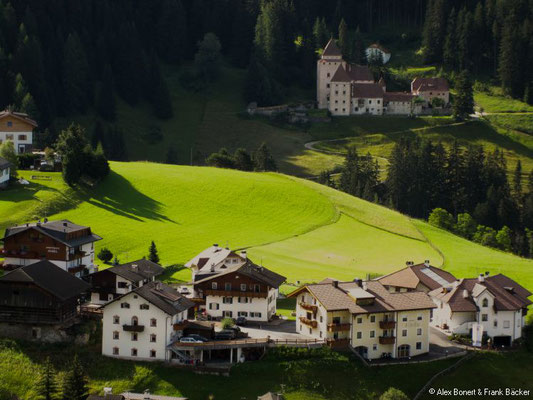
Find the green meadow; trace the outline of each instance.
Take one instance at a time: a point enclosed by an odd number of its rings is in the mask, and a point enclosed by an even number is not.
[[[27,186],[17,186],[3,193],[0,199],[0,228],[44,217],[65,218],[90,227],[104,239],[97,243],[97,250],[106,246],[123,262],[145,256],[151,239],[157,244],[162,263],[170,267],[166,278],[186,281],[190,277],[188,271],[180,267],[197,253],[214,243],[237,249],[246,249],[254,261],[285,275],[289,283],[317,281],[327,277],[349,280],[369,274],[384,274],[402,267],[407,260],[419,262],[429,259],[433,265],[442,266],[461,277],[470,276],[485,270],[506,273],[533,290],[532,261],[478,245],[388,209],[307,180],[275,173],[252,173],[203,167],[178,166],[143,162],[120,163],[113,161],[111,175],[91,190],[72,190],[64,186],[58,173],[41,174],[33,179],[30,171],[20,173],[32,183]],[[51,180],[39,179],[41,175],[51,177]]]

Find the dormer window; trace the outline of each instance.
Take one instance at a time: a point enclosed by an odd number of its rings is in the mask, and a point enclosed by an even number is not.
[[[217,282],[212,282],[212,288],[213,290],[217,290]]]

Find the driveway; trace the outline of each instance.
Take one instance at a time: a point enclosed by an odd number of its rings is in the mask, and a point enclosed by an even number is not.
[[[450,355],[456,353],[461,352],[465,350],[462,346],[456,343],[450,341],[445,333],[438,329],[430,326],[430,353],[445,355]]]
[[[277,320],[278,321],[268,323],[251,325],[240,327],[243,332],[247,332],[250,338],[265,338],[269,335],[271,339],[285,340],[286,339],[314,339],[308,336],[300,334],[296,332],[296,325],[295,321]]]

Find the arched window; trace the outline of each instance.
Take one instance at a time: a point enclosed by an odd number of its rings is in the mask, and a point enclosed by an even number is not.
[[[484,298],[482,302],[482,307],[488,307],[488,299],[486,298]]]
[[[134,315],[131,319],[131,323],[133,326],[137,326],[138,324],[138,318],[135,316]]]

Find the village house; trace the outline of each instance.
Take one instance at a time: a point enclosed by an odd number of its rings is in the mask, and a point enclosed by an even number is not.
[[[33,144],[33,130],[37,127],[37,123],[24,113],[12,111],[8,109],[0,112],[0,144],[8,140],[12,141],[14,144],[16,154],[31,152]]]
[[[84,293],[89,289],[90,285],[48,261],[44,260],[30,265],[24,266],[9,272],[0,277],[0,332],[7,336],[12,336],[19,339],[53,341],[61,340],[62,329],[67,328],[75,322],[78,315],[77,308]]]
[[[7,187],[9,183],[11,170],[11,163],[5,159],[1,157],[0,158],[0,189],[3,189]]]
[[[391,56],[391,52],[387,49],[381,45],[377,43],[373,43],[365,50],[367,61],[371,61],[373,57],[380,57],[383,63],[384,64],[385,64],[390,60]]]
[[[450,273],[442,269],[431,266],[428,259],[423,263],[415,265],[412,261],[408,261],[405,268],[399,270],[376,279],[391,292],[397,292],[420,291],[427,293],[433,290],[450,284],[456,281],[456,278]]]
[[[101,237],[91,232],[91,228],[75,224],[67,220],[49,221],[45,220],[44,222],[28,223],[23,225],[7,228],[3,238],[4,247],[1,253],[4,258],[3,268],[8,270],[35,263],[44,259],[48,260],[64,270],[81,277],[98,269],[94,264],[94,242],[101,240]]]
[[[401,92],[387,92],[385,83],[382,78],[376,83],[373,75],[368,66],[363,66],[350,64],[343,60],[341,51],[337,45],[335,39],[331,39],[326,46],[320,58],[317,62],[317,103],[319,109],[328,109],[333,116],[366,115],[414,115],[423,113],[424,107],[429,107],[433,97],[443,98],[445,106],[449,103],[449,90],[447,82],[444,78],[415,78],[411,85],[411,93]],[[416,100],[420,96],[420,103]]]
[[[246,251],[238,254],[231,250],[214,245],[201,253],[185,265],[192,270],[194,292],[193,296],[199,303],[199,309],[204,312],[209,319],[220,319],[224,317],[236,318],[243,317],[251,321],[269,321],[276,312],[276,302],[278,295],[278,288],[284,282],[286,278],[262,266],[257,265],[247,258]]]
[[[89,395],[88,400],[188,400],[184,397],[179,397],[159,395],[151,394],[149,390],[145,390],[144,393],[125,392],[119,395],[112,394],[112,388],[106,387],[104,390],[104,395]]]
[[[92,285],[90,301],[90,304],[103,305],[121,295],[123,295],[142,285],[153,281],[164,272],[164,268],[158,264],[146,259],[142,259],[135,261],[115,266],[90,274],[87,278]]]
[[[435,305],[426,293],[414,291],[410,292],[392,293],[378,281],[364,281],[357,279],[351,282],[341,282],[331,279],[327,279],[319,283],[302,286],[287,297],[296,298],[296,331],[318,339],[327,340],[332,347],[341,347],[350,346],[363,357],[371,360],[383,357],[402,358],[420,355],[429,352],[430,319],[431,311]]]
[[[102,355],[119,358],[154,361],[169,361],[171,357],[171,351],[166,347],[182,335],[182,323],[192,316],[194,303],[180,294],[173,288],[163,283],[156,281],[151,281],[140,286],[128,293],[116,298],[103,306],[102,351]]]
[[[511,345],[513,341],[521,337],[528,306],[533,303],[527,298],[533,294],[513,280],[502,274],[491,276],[487,273],[476,278],[462,279],[446,286],[432,290],[429,294],[437,306],[433,313],[432,325],[453,333],[470,335],[474,323],[482,324],[484,336],[490,337],[495,345]]]

